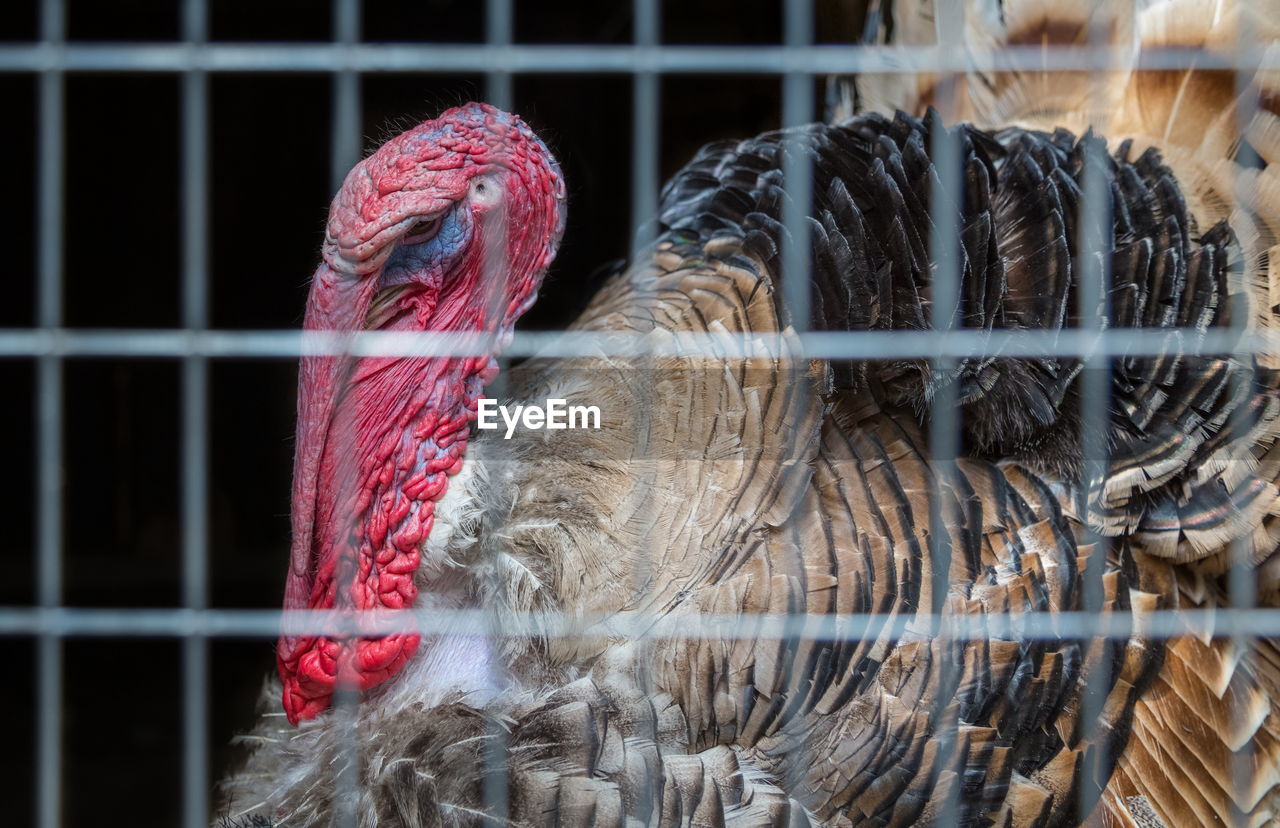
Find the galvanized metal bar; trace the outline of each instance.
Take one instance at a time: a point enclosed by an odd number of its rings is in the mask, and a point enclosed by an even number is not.
[[[786,197],[781,218],[785,229],[781,247],[781,288],[790,324],[799,332],[812,328],[810,284],[811,236],[808,220],[812,210],[814,166],[812,152],[801,130],[814,118],[812,74],[797,66],[785,69],[782,92],[782,126],[792,131],[785,142],[782,168]],[[812,3],[807,0],[785,0],[783,30],[786,47],[799,54],[813,48],[814,24]]]
[[[632,136],[631,215],[631,226],[635,231],[632,253],[633,257],[651,243],[654,236],[660,186],[660,120],[661,106],[660,75],[652,70],[637,68],[632,77]],[[635,44],[647,48],[656,48],[660,29],[660,4],[655,0],[634,0]]]
[[[330,189],[336,193],[350,168],[360,159],[362,147],[362,102],[360,73],[354,68],[345,66],[334,73],[332,93],[330,168]],[[359,47],[361,20],[361,0],[334,0],[332,12],[335,47],[346,51]]]
[[[1236,97],[1235,126],[1239,136],[1231,201],[1249,215],[1255,214],[1256,191],[1244,173],[1244,168],[1261,168],[1255,151],[1247,139],[1248,129],[1258,112],[1258,89],[1253,86],[1253,75],[1249,69],[1236,72],[1234,83]],[[1230,566],[1227,576],[1228,603],[1234,610],[1250,610],[1257,604],[1257,575],[1251,550],[1252,538],[1248,534],[1230,541]],[[1250,789],[1255,770],[1256,743],[1251,739],[1249,744],[1237,748],[1231,752],[1231,773],[1235,784],[1229,791],[1234,805],[1231,823],[1242,826],[1250,824],[1249,814],[1239,806],[1247,799],[1241,793]],[[1248,22],[1261,11],[1253,0],[1237,0],[1238,19],[1247,22],[1237,28],[1235,54],[1245,68],[1261,59],[1263,51],[1256,28]],[[1252,354],[1237,351],[1231,355],[1245,370],[1233,374],[1230,391],[1233,395],[1249,389],[1255,382],[1256,364]],[[1243,670],[1249,670],[1250,655],[1257,644],[1248,629],[1233,634],[1233,645],[1237,653],[1242,653]],[[1228,710],[1232,727],[1247,727],[1248,709]],[[1252,323],[1248,314],[1236,313],[1232,319],[1232,329],[1242,331]],[[1239,425],[1232,421],[1226,427],[1239,431]],[[1244,288],[1248,290],[1251,280],[1246,275]]]
[[[797,330],[809,330],[814,325],[810,315],[813,299],[809,292],[810,276],[810,248],[809,215],[813,208],[813,154],[803,130],[813,119],[813,76],[798,67],[789,67],[782,78],[782,127],[789,131],[783,144],[782,179],[787,192],[782,207],[782,294],[787,310],[787,320]],[[788,49],[801,52],[813,46],[813,5],[807,0],[786,0],[782,7],[782,35]]]
[[[1096,140],[1085,146],[1079,213],[1077,218],[1079,327],[1084,330],[1104,331],[1110,316],[1110,274],[1112,219],[1111,190],[1108,178],[1109,153],[1104,141]],[[1080,440],[1086,517],[1091,487],[1096,485],[1099,497],[1109,462],[1107,436],[1110,432],[1111,374],[1110,359],[1096,352],[1085,357],[1080,378]],[[1097,658],[1081,689],[1080,719],[1084,724],[1078,747],[1094,744],[1095,749],[1082,752],[1078,806],[1081,819],[1092,812],[1101,798],[1101,787],[1092,782],[1115,757],[1104,756],[1097,737],[1102,731],[1100,719],[1111,682],[1111,660]],[[1081,611],[1102,614],[1105,600],[1104,577],[1108,564],[1109,541],[1094,534],[1090,520],[1082,520],[1082,545],[1095,544],[1081,576]],[[1088,44],[1093,47],[1110,42],[1109,17],[1099,0],[1091,0],[1093,8],[1088,31]],[[1091,66],[1091,100],[1101,97],[1095,91],[1107,81]]]
[[[332,43],[213,43],[194,48],[179,44],[108,44],[76,43],[62,48],[40,43],[0,45],[0,72],[38,72],[48,70],[99,72],[183,72],[193,68],[213,72],[383,72],[474,73],[600,73],[629,74],[646,71],[667,74],[808,74],[959,72],[970,68],[985,71],[1076,71],[1111,66],[1109,50],[1078,47],[1013,46],[973,57],[936,47],[871,46],[855,48],[831,45],[793,46],[575,45],[520,44],[502,47],[461,44],[359,44],[353,47]],[[1239,65],[1238,56],[1190,49],[1159,49],[1143,53],[1137,67],[1152,70],[1177,70],[1193,65],[1206,69],[1233,69]],[[1265,56],[1261,68],[1280,69],[1280,56]]]
[[[638,70],[632,77],[632,104],[630,206],[630,222],[633,232],[630,260],[633,266],[640,264],[657,236],[660,182],[661,78],[655,72]],[[655,46],[659,43],[661,3],[656,0],[633,0],[633,23],[635,44],[643,46]],[[646,534],[643,551],[637,549],[637,565],[630,576],[634,594],[638,595],[651,581],[656,550]],[[651,413],[654,403],[654,393],[650,390],[638,395],[635,404],[638,409]],[[651,499],[651,520],[658,521],[658,504]]]
[[[929,247],[932,278],[928,281],[930,322],[933,331],[948,332],[961,326],[960,306],[961,286],[960,206],[964,204],[959,137],[947,129],[959,109],[955,100],[961,88],[954,75],[945,75],[937,80],[937,103],[942,124],[936,124],[930,137],[930,155],[936,173],[930,192],[931,221]],[[929,399],[929,452],[934,482],[930,506],[929,554],[931,574],[931,612],[943,615],[951,587],[952,544],[944,504],[953,494],[961,427],[956,360],[939,355],[932,360],[932,388]],[[948,712],[951,695],[943,689],[935,715],[938,779],[948,779],[950,784],[935,803],[935,823],[942,828],[949,828],[959,822],[959,797],[963,768],[954,769],[960,722],[957,714]],[[961,53],[962,6],[944,3],[935,6],[936,42]],[[943,660],[936,674],[944,688],[958,684],[961,658]],[[943,646],[964,646],[951,638],[944,620],[941,635]]]
[[[361,73],[350,65],[345,65],[333,75],[330,141],[330,189],[335,192],[340,188],[347,173],[360,158],[362,126]],[[358,765],[360,755],[358,719],[359,695],[355,689],[339,682],[333,696],[333,713],[338,728],[349,740],[348,748],[335,769],[334,786],[334,824],[340,828],[355,828],[359,819],[358,809],[360,780]],[[359,48],[361,8],[361,0],[332,0],[332,25],[335,48],[347,52]]]
[[[498,51],[509,50],[513,39],[514,23],[514,6],[512,0],[485,0],[485,47]],[[512,70],[502,66],[495,62],[486,68],[486,98],[488,102],[501,109],[510,111],[514,105]]]
[[[202,331],[208,326],[209,258],[209,134],[208,77],[197,69],[184,75],[182,101],[182,318],[185,330]],[[184,488],[183,508],[184,572],[183,604],[188,607],[201,608],[207,605],[206,533],[207,519],[204,494],[207,487],[204,470],[208,460],[205,444],[207,433],[207,386],[202,380],[207,369],[203,361],[208,355],[189,354],[184,357],[184,369],[197,368],[188,374],[184,389],[183,465]],[[184,33],[192,43],[203,42],[207,34],[207,0],[184,0]]]
[[[636,46],[648,49],[652,49],[660,46],[661,24],[661,0],[633,0],[633,23],[634,29],[633,42]]]
[[[1253,213],[1256,196],[1253,184],[1246,176],[1245,169],[1259,166],[1255,151],[1246,139],[1247,130],[1258,112],[1257,88],[1251,89],[1253,78],[1249,70],[1237,72],[1235,79],[1236,107],[1234,125],[1241,139],[1237,151],[1233,185],[1232,203],[1247,214]],[[1235,607],[1251,606],[1255,601],[1255,573],[1246,548],[1247,537],[1233,542],[1232,561],[1228,577],[1228,587],[1231,605]],[[1244,66],[1262,55],[1255,29],[1247,24],[1238,28],[1236,54],[1242,56]],[[1231,354],[1247,371],[1237,373],[1233,380],[1236,390],[1244,384],[1252,385],[1255,380],[1252,361],[1253,353],[1237,347]],[[1251,324],[1248,314],[1233,314],[1232,327],[1237,334],[1243,334]],[[1251,0],[1237,0],[1240,19],[1245,20],[1258,11]],[[1247,283],[1234,287],[1248,289]]]
[[[56,65],[43,70],[39,79],[37,210],[38,277],[36,319],[41,328],[52,329],[62,325],[65,144],[65,77]],[[36,554],[37,600],[41,607],[54,608],[60,606],[63,593],[63,388],[63,360],[58,354],[41,354],[36,362]],[[60,636],[42,632],[37,643],[37,695],[36,824],[42,828],[55,828],[62,822],[62,766],[63,650]],[[45,0],[41,5],[40,32],[44,47],[56,55],[64,46],[66,26],[64,0]]]
[[[293,330],[212,330],[193,332],[180,329],[75,330],[57,329],[0,329],[0,357],[118,357],[183,358],[188,357],[285,359],[308,355],[414,356],[471,356],[489,353],[493,342],[489,334],[367,331],[349,335]],[[1206,355],[1275,353],[1280,350],[1280,333],[1254,329],[1241,334],[1228,330],[1197,330],[1153,329],[1064,330],[840,331],[807,331],[785,339],[802,350],[805,357],[819,359],[881,359],[890,354],[897,358],[1060,357],[1154,356],[1164,354]],[[732,359],[777,356],[781,339],[757,334],[686,332],[658,335],[619,332],[565,331],[517,331],[502,352],[511,357],[573,358],[667,356],[714,359]]]
[[[963,322],[960,304],[960,208],[964,203],[959,136],[950,129],[960,108],[956,97],[963,88],[950,73],[937,79],[937,107],[942,123],[934,124],[928,149],[936,173],[928,196],[932,222],[929,231],[929,263],[933,268],[929,286],[929,324],[934,331],[958,330]],[[951,538],[943,501],[955,496],[956,458],[960,452],[960,396],[955,375],[959,362],[941,355],[932,360],[932,391],[929,395],[929,461],[933,467],[934,489],[929,502],[929,558],[932,613],[944,614],[951,589]],[[961,658],[944,659],[936,674],[944,690],[938,694],[937,751],[938,778],[951,781],[936,803],[934,821],[943,828],[960,823],[960,782],[965,768],[954,768],[961,721],[946,702],[952,698],[946,688],[959,684]],[[937,4],[934,20],[937,42],[948,50],[964,51],[959,37],[964,30],[963,8],[959,4]],[[943,620],[941,640],[945,646],[965,646],[950,636],[947,622]]]
[[[863,640],[851,632],[877,620],[879,635],[920,641],[942,631],[955,640],[1057,640],[1099,637],[1127,640],[1136,629],[1149,638],[1200,635],[1218,637],[1245,635],[1280,637],[1280,608],[1256,607],[1248,609],[1165,609],[1146,612],[1095,613],[1083,611],[1012,613],[981,615],[790,614],[715,615],[626,611],[607,615],[522,612],[503,613],[501,620],[507,630],[536,630],[538,636],[574,639],[604,635],[661,637],[680,640],[782,638]],[[414,632],[431,636],[472,636],[483,633],[490,621],[488,609],[436,609],[375,613],[350,613],[340,610],[257,610],[160,608],[120,609],[0,606],[0,637],[105,638],[276,638],[283,627],[292,634],[363,635]]]
[[[332,825],[342,828],[355,828],[360,824],[361,770],[362,752],[360,748],[360,692],[349,680],[339,679],[334,686],[331,711],[335,728],[342,734],[348,746],[342,754],[334,757],[333,775]]]
[[[509,795],[507,775],[509,747],[508,734],[495,719],[486,722],[486,739],[483,750],[484,775],[482,794],[485,812],[490,820],[505,824],[509,814]],[[485,46],[499,52],[510,49],[513,40],[515,7],[511,0],[486,0]],[[510,112],[515,106],[512,72],[494,63],[485,74],[487,102]],[[508,266],[504,256],[499,262],[487,256],[484,265],[484,284],[488,286],[489,296],[497,298],[504,297]],[[506,396],[506,370],[509,366],[509,355],[505,353],[500,358],[501,371],[490,393],[496,396]],[[492,641],[502,634],[498,620],[488,613],[484,625],[474,628]],[[489,658],[489,667],[495,686],[501,683],[500,666]],[[495,446],[497,463],[505,463],[504,446]],[[505,242],[500,247],[505,252]]]
[[[639,265],[648,253],[658,234],[659,193],[661,186],[661,75],[655,71],[637,67],[632,76],[630,214],[630,226],[633,232],[629,259],[633,267]],[[661,0],[632,0],[633,43],[640,48],[657,48],[661,39]],[[633,600],[639,601],[654,580],[655,564],[661,552],[657,547],[656,533],[644,532],[634,553],[635,566],[630,577]],[[657,393],[652,384],[645,382],[635,402],[636,409],[646,413],[645,419],[651,422]],[[661,507],[658,498],[649,497],[645,505],[650,524],[656,524],[661,518]],[[652,679],[651,665],[642,662],[636,676],[640,686],[650,686]],[[651,811],[656,804],[651,800],[636,803],[637,812]],[[650,798],[654,794],[645,786],[641,786],[640,796]]]
[[[182,78],[182,252],[183,260],[182,321],[188,331],[207,328],[209,237],[208,177],[209,159],[209,83],[206,71],[190,70]],[[194,610],[205,609],[208,601],[208,357],[194,354],[185,357],[182,365],[181,516],[183,580],[183,605]],[[208,640],[196,634],[183,639],[183,720],[182,817],[184,828],[202,828],[209,823],[208,717],[209,713]],[[208,40],[208,0],[184,0],[182,21],[184,39],[194,46]]]

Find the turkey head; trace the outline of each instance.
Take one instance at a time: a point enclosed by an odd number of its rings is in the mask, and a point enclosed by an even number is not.
[[[300,365],[297,436],[292,497],[292,543],[284,609],[333,609],[366,618],[414,606],[421,545],[431,531],[435,506],[461,463],[482,387],[498,373],[494,357],[518,318],[534,301],[541,278],[554,256],[565,222],[565,191],[559,168],[547,148],[520,119],[487,105],[471,103],[451,110],[392,139],[352,169],[330,208],[321,264],[312,279],[304,323],[306,330],[352,333],[366,330],[486,334],[484,354],[461,357],[306,355]],[[419,647],[419,635],[403,633],[350,638],[286,632],[276,647],[285,711],[293,724],[326,710],[337,684],[365,690],[395,675]]]

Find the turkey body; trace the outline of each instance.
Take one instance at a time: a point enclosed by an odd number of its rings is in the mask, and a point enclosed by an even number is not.
[[[575,329],[648,336],[663,357],[534,359],[510,371],[510,398],[599,406],[599,430],[481,432],[440,509],[417,576],[424,608],[472,608],[491,622],[431,639],[401,677],[297,729],[285,724],[272,691],[246,768],[225,783],[228,815],[283,825],[324,825],[348,808],[361,825],[562,824],[1005,825],[1194,824],[1233,814],[1252,825],[1270,821],[1277,779],[1275,695],[1280,660],[1271,641],[1148,636],[1140,619],[1149,610],[1221,605],[1233,542],[1258,570],[1264,603],[1277,530],[1276,374],[1260,364],[1227,356],[1135,356],[1111,361],[1108,454],[1100,477],[1080,451],[1080,362],[1065,358],[970,358],[942,375],[918,359],[835,363],[805,358],[783,299],[783,153],[805,152],[813,161],[812,325],[825,330],[926,330],[931,319],[930,213],[953,216],[959,229],[961,290],[953,325],[970,329],[1057,329],[1081,324],[1081,274],[1108,273],[1108,326],[1229,330],[1251,314],[1249,268],[1230,225],[1197,218],[1160,154],[1058,132],[952,128],[964,186],[936,201],[930,146],[940,122],[875,115],[709,146],[664,188],[657,241],[601,290]],[[938,465],[928,448],[928,401],[943,383],[955,384],[963,449],[954,464]],[[1106,268],[1082,268],[1081,189],[1088,163],[1096,163],[1110,209],[1094,229]],[[672,356],[681,333],[751,334],[752,355]],[[1090,638],[1061,620],[1133,612],[1125,634]],[[680,635],[706,617],[746,617],[731,633]],[[817,633],[770,625],[756,616],[835,619]],[[580,630],[552,634],[536,622],[544,614],[583,621]],[[661,619],[650,636],[608,619]]]

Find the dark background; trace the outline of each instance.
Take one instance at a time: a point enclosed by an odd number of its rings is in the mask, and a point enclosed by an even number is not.
[[[71,328],[180,328],[180,77],[172,74],[69,73],[66,78],[66,121],[64,323]],[[64,603],[76,607],[175,607],[181,605],[180,494],[180,363],[176,360],[72,359],[64,364]],[[307,282],[316,263],[329,197],[330,78],[329,74],[211,75],[210,324],[217,329],[295,328],[301,320]],[[181,644],[176,639],[66,640],[63,775],[65,824],[171,826],[179,823],[181,788]],[[210,391],[210,602],[216,608],[279,608],[286,559],[296,369],[293,360],[214,360]],[[595,287],[592,271],[626,253],[630,232],[631,77],[624,75],[534,75],[514,78],[514,107],[545,139],[563,164],[571,199],[566,238],[537,305],[520,324],[525,329],[563,327],[579,312]],[[0,73],[0,227],[4,227],[0,327],[25,328],[35,323],[36,76]],[[661,167],[665,178],[710,139],[746,136],[780,126],[781,79],[761,76],[666,76],[661,85]],[[0,512],[0,606],[34,603],[34,363],[0,359],[0,454],[9,484]],[[35,646],[28,638],[0,638],[0,673],[8,722],[0,762],[0,823],[31,824],[34,796]],[[273,641],[214,639],[211,644],[210,767],[215,779],[234,758],[228,740],[250,726],[260,681],[274,668]],[[361,79],[365,148],[448,106],[483,97],[484,77],[377,73]],[[782,0],[704,0],[663,4],[663,42],[686,44],[780,44]],[[322,41],[332,36],[329,4],[312,0],[210,0],[210,39],[221,41]],[[362,30],[365,41],[483,41],[482,2],[364,0]],[[578,0],[516,4],[515,41],[529,43],[628,43],[631,37],[631,4]],[[167,41],[180,37],[179,2],[68,0],[68,37],[77,41]],[[818,40],[849,43],[858,37],[860,1],[818,3]],[[37,38],[36,2],[0,2],[0,42]],[[815,112],[822,112],[821,84],[815,84]]]

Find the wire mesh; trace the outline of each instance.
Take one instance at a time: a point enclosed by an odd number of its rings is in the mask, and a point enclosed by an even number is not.
[[[340,613],[209,609],[208,568],[209,362],[229,358],[290,359],[312,354],[447,356],[486,353],[487,339],[453,334],[364,332],[352,337],[290,331],[224,331],[209,329],[209,80],[212,73],[324,72],[332,74],[331,183],[335,189],[360,154],[361,79],[370,73],[399,71],[484,74],[487,100],[509,110],[516,101],[512,80],[525,73],[615,73],[632,78],[631,225],[638,229],[633,252],[649,244],[658,200],[662,77],[672,75],[772,74],[782,85],[782,126],[813,121],[814,79],[865,72],[958,73],[974,69],[1101,70],[1113,65],[1118,55],[1102,45],[1073,48],[1011,47],[977,57],[956,47],[962,18],[942,15],[937,47],[814,46],[813,5],[805,0],[785,0],[781,46],[710,47],[661,44],[658,0],[635,0],[631,46],[513,44],[513,2],[488,0],[483,45],[361,43],[360,0],[333,0],[333,42],[265,45],[209,43],[206,0],[184,0],[181,44],[67,43],[64,0],[42,0],[39,43],[0,45],[0,72],[39,73],[38,256],[36,327],[0,331],[0,356],[36,360],[37,607],[0,607],[0,634],[37,639],[37,825],[48,828],[62,824],[63,641],[70,637],[175,637],[183,646],[183,825],[192,828],[209,822],[208,641],[216,637],[275,637],[282,628],[329,633],[350,621]],[[64,87],[67,72],[161,72],[182,77],[182,328],[167,330],[71,330],[63,325]],[[80,357],[177,358],[182,369],[182,608],[94,611],[63,607],[63,372],[66,359]],[[1109,358],[1170,352],[1246,355],[1280,351],[1280,339],[1265,331],[1214,331],[1185,340],[1165,331],[1105,331],[1102,293],[1081,299],[1092,316],[1080,330],[984,332],[954,329],[952,312],[958,303],[957,225],[937,221],[930,240],[937,269],[931,331],[835,332],[809,330],[808,278],[784,278],[797,343],[807,359],[927,358],[942,375],[961,358],[990,354],[1075,356],[1085,359],[1084,412],[1106,413]],[[864,616],[762,616],[744,632],[743,617],[680,618],[626,612],[596,619],[538,616],[513,622],[549,636],[579,636],[593,624],[617,636],[839,638],[867,623]],[[1130,636],[1134,621],[1123,613],[1101,613],[1101,569],[1094,567],[1084,611],[1052,615],[958,617],[941,614],[945,582],[935,584],[930,612],[890,622],[892,634],[964,640],[1002,634],[1031,638]],[[665,337],[532,330],[515,334],[505,356],[704,356],[714,359],[775,354],[774,346],[749,336],[684,334]],[[1146,632],[1155,637],[1193,633],[1280,637],[1280,614],[1251,606],[1252,575],[1238,555],[1231,582],[1234,610],[1161,611],[1141,617]],[[783,273],[804,275],[808,263],[812,162],[796,144],[786,153]],[[1242,42],[1234,55],[1172,49],[1143,52],[1140,69],[1272,67],[1254,42]],[[930,438],[938,487],[946,480],[958,451],[955,389],[945,385],[933,401]],[[497,635],[486,612],[436,610],[382,618],[385,629],[452,635],[460,625]],[[933,148],[939,172],[934,197],[959,190],[958,155],[945,134],[937,134]],[[1107,209],[1102,178],[1086,175],[1083,212],[1095,218]],[[492,815],[506,813],[502,773],[486,774],[486,800]],[[935,574],[946,575],[950,552],[936,532],[929,545]],[[1107,448],[1098,441],[1085,454],[1100,476]],[[346,773],[343,801],[356,802],[358,779]],[[1086,696],[1085,721],[1095,719],[1099,700]],[[1100,290],[1106,275],[1081,280],[1085,290]],[[1101,250],[1102,239],[1085,238],[1084,250]],[[501,768],[501,742],[487,759]],[[355,695],[347,693],[338,706],[350,710]],[[1093,423],[1084,433],[1102,435],[1102,423]],[[1247,108],[1240,113],[1242,128],[1253,115]],[[343,818],[355,825],[354,807]],[[1101,260],[1085,255],[1085,268]]]

